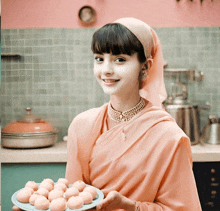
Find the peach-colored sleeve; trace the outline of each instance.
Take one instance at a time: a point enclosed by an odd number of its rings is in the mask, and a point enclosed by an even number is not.
[[[82,180],[82,171],[80,162],[78,158],[78,153],[77,138],[77,134],[75,131],[77,127],[76,122],[74,119],[68,130],[68,135],[67,150],[68,160],[67,158],[66,173],[65,178],[70,182],[68,183],[73,183],[78,180]]]
[[[164,175],[157,193],[154,203],[144,202],[138,202],[139,208],[140,206],[140,211],[175,211],[179,210],[186,211],[201,211],[201,208],[199,200],[196,186],[194,176],[192,169],[192,162],[190,152],[189,153],[190,146],[187,138],[183,137],[180,141],[178,145],[171,161]],[[155,168],[160,168],[160,166],[155,166]],[[163,164],[161,161],[161,167]]]
[[[90,179],[89,173],[90,175],[89,164],[90,156],[95,142],[97,138],[100,134],[100,132],[102,125],[103,114],[105,113],[108,104],[104,104],[102,107],[90,109],[76,116],[69,127],[68,132],[67,152],[68,156],[66,168],[66,174],[65,176],[71,184],[72,183],[78,180],[82,180],[88,184],[90,183]]]

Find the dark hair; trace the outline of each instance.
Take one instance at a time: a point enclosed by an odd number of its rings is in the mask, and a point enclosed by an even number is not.
[[[116,55],[122,54],[133,55],[136,51],[138,54],[138,61],[142,63],[146,61],[146,57],[145,56],[143,47],[141,43],[135,35],[123,25],[118,23],[111,23],[105,25],[94,33],[92,41],[91,50],[92,48],[93,53],[101,54],[104,53],[113,53],[111,54]]]

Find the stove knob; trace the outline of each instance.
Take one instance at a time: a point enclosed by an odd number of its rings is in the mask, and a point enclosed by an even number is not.
[[[211,173],[215,173],[215,169],[213,167],[211,170]]]
[[[215,195],[217,192],[214,190],[212,190],[211,193],[213,195]]]
[[[213,182],[216,180],[213,176],[211,179],[212,183]]]

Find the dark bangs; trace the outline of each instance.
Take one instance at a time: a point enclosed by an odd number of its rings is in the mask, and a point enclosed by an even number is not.
[[[112,24],[107,24],[95,32],[93,36],[91,48],[94,54],[98,54],[109,53],[116,55],[122,54],[133,55],[136,51],[138,54],[138,58],[140,62],[144,62],[146,59],[144,52],[143,46],[133,33],[124,26],[122,24],[116,23],[110,23]]]

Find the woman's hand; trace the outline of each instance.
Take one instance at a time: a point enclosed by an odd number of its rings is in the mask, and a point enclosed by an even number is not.
[[[119,193],[120,192],[114,191],[110,191],[112,192],[109,192],[105,199],[104,199],[96,206],[96,210],[103,210],[108,211],[116,209],[125,209],[127,211],[135,211],[136,206],[135,202],[127,198]]]

